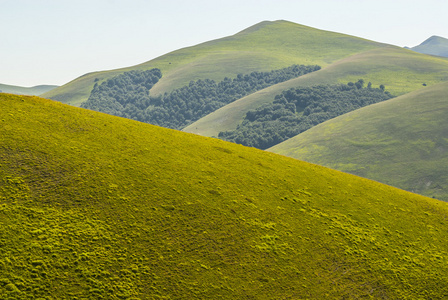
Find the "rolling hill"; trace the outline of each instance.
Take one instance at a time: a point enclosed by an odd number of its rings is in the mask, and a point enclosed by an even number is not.
[[[429,87],[377,104],[372,105],[347,114],[321,124],[313,128],[269,149],[273,152],[326,166],[372,179],[410,191],[448,201],[448,174],[445,169],[448,164],[448,124],[445,119],[448,112],[448,82]]]
[[[350,81],[356,82],[360,78],[377,86],[382,84],[395,96],[402,95],[421,88],[425,85],[431,85],[448,80],[448,60],[430,56],[393,46],[387,46],[359,53],[340,60],[317,71],[270,87],[247,96],[227,105],[186,127],[184,131],[207,136],[217,136],[222,131],[234,130],[242,121],[248,111],[274,101],[275,96],[290,88],[307,87],[323,84],[346,83]]]
[[[222,38],[172,52],[139,65],[121,69],[87,74],[43,95],[44,97],[78,106],[83,102],[87,100],[95,82],[102,82],[124,72],[135,70],[149,70],[155,68],[161,69],[163,77],[151,90],[151,95],[158,95],[186,85],[192,80],[209,79],[219,81],[226,77],[235,77],[240,73],[244,74],[256,71],[264,72],[287,67],[295,64],[318,65],[323,67],[343,58],[368,50],[386,46],[382,44],[363,39],[342,34],[320,30],[286,21],[264,21],[246,29],[232,36]]]
[[[59,86],[51,85],[40,85],[32,87],[25,87],[9,85],[4,84],[0,84],[0,92],[24,95],[40,95],[58,87]]]
[[[421,53],[432,55],[440,56],[444,57],[448,57],[448,39],[442,37],[436,36],[432,36],[419,45],[411,48],[414,51]]]
[[[283,299],[299,298],[332,299],[372,298],[385,299],[439,299],[448,297],[448,248],[445,239],[448,228],[448,204],[358,177],[271,153],[78,108],[40,98],[0,94],[0,101],[0,267],[0,299],[68,298],[115,299]]]

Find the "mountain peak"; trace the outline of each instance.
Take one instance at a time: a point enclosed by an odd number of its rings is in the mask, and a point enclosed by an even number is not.
[[[448,57],[448,39],[439,36],[433,35],[419,45],[412,48],[410,48],[414,51],[421,53],[432,55],[440,56],[444,57]]]
[[[266,20],[255,24],[237,33],[237,35],[242,34],[248,34],[259,30],[267,26],[277,25],[282,24],[288,24],[286,23],[297,25],[299,25],[292,22],[284,20],[276,20],[272,21]]]
[[[448,39],[438,36],[434,35],[432,36],[420,44],[421,45],[437,45],[443,43],[448,43]]]

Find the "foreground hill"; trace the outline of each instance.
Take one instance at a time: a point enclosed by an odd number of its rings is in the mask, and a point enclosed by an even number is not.
[[[1,94],[0,99],[0,261],[0,299],[68,298],[121,299],[256,299],[326,298],[439,299],[448,297],[448,246],[445,239],[448,228],[448,204],[413,194],[371,181],[271,153],[81,109],[38,98]]]
[[[407,190],[448,201],[448,173],[446,169],[448,165],[448,125],[446,118],[448,111],[448,82],[425,88],[382,103],[369,106],[331,120],[315,127],[270,149],[270,151],[330,167],[372,179]]]
[[[411,48],[414,51],[421,53],[440,56],[447,57],[448,57],[448,39],[442,37],[436,36],[432,36],[419,45]]]
[[[48,92],[53,89],[58,87],[59,86],[51,85],[40,85],[32,87],[25,87],[9,85],[4,84],[0,84],[0,92],[7,93],[26,95],[40,95],[44,93]]]
[[[162,79],[151,89],[151,94],[155,96],[187,85],[191,80],[206,79],[220,81],[227,77],[233,78],[240,74],[246,74],[255,71],[264,72],[288,67],[294,64],[317,65],[324,67],[335,61],[360,52],[384,46],[385,45],[363,39],[342,34],[320,30],[286,21],[264,21],[231,36],[207,42],[194,46],[177,50],[139,65],[121,69],[87,74],[42,96],[74,105],[78,105],[87,100],[96,82],[102,82],[124,72],[135,70],[149,70],[155,68],[160,69],[163,75]]]

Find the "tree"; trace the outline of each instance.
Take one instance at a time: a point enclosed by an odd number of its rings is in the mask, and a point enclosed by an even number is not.
[[[355,83],[355,84],[358,89],[362,89],[364,85],[364,81],[363,79],[359,79],[358,82]]]

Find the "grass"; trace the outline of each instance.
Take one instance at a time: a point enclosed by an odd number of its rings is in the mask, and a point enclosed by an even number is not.
[[[313,85],[355,82],[362,78],[367,82],[371,81],[374,86],[385,85],[387,90],[396,96],[405,94],[423,87],[423,83],[428,86],[448,80],[448,60],[421,54],[401,48],[389,46],[363,52],[338,61],[318,71],[268,88],[240,99],[202,118],[184,129],[184,131],[207,136],[218,136],[219,132],[233,130],[240,124],[248,111],[253,110],[267,103],[272,103],[275,96],[287,89]]]
[[[448,164],[448,142],[446,118],[448,111],[448,103],[446,97],[448,90],[447,82],[413,92],[380,104],[370,106],[331,120],[316,127],[270,149],[273,152],[316,163],[376,180],[407,190],[448,201],[448,176],[445,169]]]
[[[65,105],[39,98],[1,94],[0,99],[0,215],[0,299],[237,299],[340,298],[441,299],[447,296],[448,247],[445,241],[448,211],[446,203],[400,190],[372,181],[278,155],[213,139],[166,129]]]
[[[204,79],[213,79],[220,82],[224,77],[235,77],[240,73],[249,73],[253,71],[267,71],[283,68],[295,64],[301,64],[325,66],[335,61],[359,52],[383,46],[384,45],[359,38],[312,28],[286,21],[276,21],[274,22],[262,22],[232,36],[203,43],[198,45],[177,50],[139,65],[121,69],[87,74],[61,87],[43,95],[45,97],[78,106],[87,99],[97,78],[100,82],[119,74],[133,69],[144,70],[155,68],[160,68],[164,76],[153,88],[151,92],[154,96],[187,85],[191,80]]]

